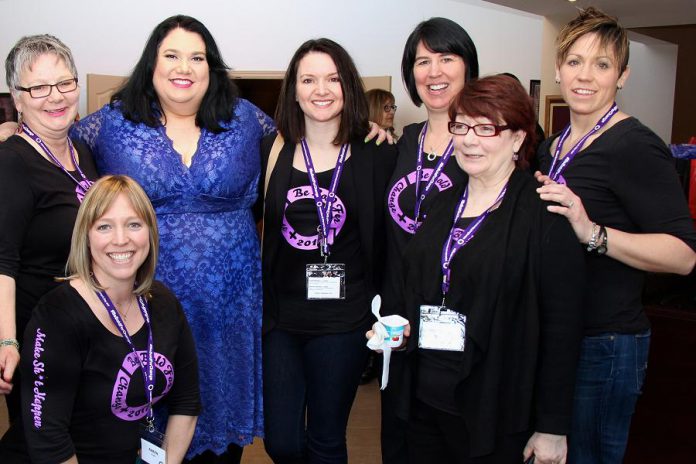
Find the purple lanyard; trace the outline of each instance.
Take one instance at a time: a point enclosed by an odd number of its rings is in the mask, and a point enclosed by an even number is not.
[[[417,157],[415,186],[416,198],[414,221],[417,229],[419,226],[419,222],[421,205],[424,200],[432,189],[435,183],[443,171],[453,151],[453,139],[451,138],[442,156],[438,162],[430,178],[423,189],[421,194],[420,188],[423,172],[423,168],[424,140],[427,133],[428,122],[426,122],[419,136],[418,153]]]
[[[614,102],[612,106],[589,132],[582,137],[571,149],[557,167],[563,145],[570,132],[571,128],[570,123],[565,129],[559,139],[554,155],[551,167],[549,171],[549,176],[553,181],[557,182],[563,172],[572,161],[579,151],[583,148],[584,144],[589,137],[598,131],[607,124],[610,119],[618,112],[618,105]]]
[[[22,122],[22,130],[41,147],[44,152],[51,160],[57,166],[74,181],[77,186],[81,189],[83,194],[86,194],[86,191],[92,183],[85,175],[79,166],[75,156],[75,151],[72,142],[68,136],[67,140],[72,162],[81,178],[82,182],[76,179],[55,156],[41,138],[36,133],[32,131],[26,123]],[[86,184],[87,188],[84,187]]]
[[[455,240],[454,236],[457,223],[464,211],[468,200],[468,186],[466,187],[458,206],[455,214],[453,223],[443,249],[441,259],[442,272],[443,276],[442,287],[443,300],[442,305],[444,306],[445,297],[449,289],[451,277],[451,272],[450,263],[457,252],[471,241],[484,221],[489,215],[495,206],[504,198],[508,186],[507,182],[493,204],[493,205],[472,221],[465,229],[461,237]]]
[[[152,406],[153,402],[153,392],[155,383],[154,360],[154,348],[151,324],[148,312],[148,306],[143,296],[137,296],[138,305],[148,330],[147,355],[147,361],[145,366],[138,353],[126,328],[122,319],[115,306],[105,291],[100,291],[97,294],[112,320],[122,335],[131,350],[133,355],[140,365],[142,369],[147,399],[149,406],[149,411],[147,417],[148,424],[152,424],[154,419]]]
[[[332,206],[336,197],[336,192],[346,159],[349,144],[344,144],[341,146],[327,197],[323,199],[316,175],[308,146],[305,138],[301,138],[301,146],[304,159],[319,217],[319,224],[318,229],[320,246],[319,247],[321,255],[325,258],[329,256],[329,252],[328,235],[330,230],[332,219]]]

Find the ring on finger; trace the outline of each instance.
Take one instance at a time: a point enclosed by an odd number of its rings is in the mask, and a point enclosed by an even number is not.
[[[572,208],[574,204],[574,201],[572,200],[568,203],[567,208]]]

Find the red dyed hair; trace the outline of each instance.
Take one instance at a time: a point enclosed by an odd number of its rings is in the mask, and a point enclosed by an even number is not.
[[[519,157],[516,163],[517,168],[524,169],[528,168],[529,164],[528,160],[534,155],[536,119],[531,98],[519,82],[513,78],[503,75],[495,75],[473,80],[468,82],[458,96],[454,98],[449,109],[449,116],[451,120],[455,120],[457,115],[464,115],[474,118],[480,117],[489,119],[496,124],[508,126],[511,131],[523,130],[526,134],[525,139],[518,153]]]

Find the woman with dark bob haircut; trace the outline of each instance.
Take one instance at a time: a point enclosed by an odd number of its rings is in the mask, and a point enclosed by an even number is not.
[[[236,97],[237,92],[212,36],[206,27],[194,18],[179,15],[164,20],[153,31],[131,76],[107,106],[79,121],[71,132],[91,147],[100,173],[126,173],[143,185],[156,210],[161,236],[161,251],[157,277],[170,287],[181,301],[196,341],[200,366],[200,384],[203,409],[187,457],[200,456],[192,462],[238,462],[241,458],[241,448],[263,433],[261,354],[261,326],[262,304],[260,252],[251,206],[255,203],[260,169],[260,142],[263,136],[275,132],[272,120],[248,101]]]
[[[424,105],[427,111],[427,121],[406,125],[399,140],[397,164],[389,184],[387,199],[388,217],[387,262],[386,285],[383,291],[383,314],[403,313],[402,290],[400,276],[400,259],[407,245],[439,194],[464,181],[466,177],[453,160],[451,135],[447,129],[449,105],[468,81],[478,77],[479,69],[476,47],[467,32],[458,24],[448,19],[436,17],[419,23],[406,41],[402,61],[402,77],[413,103],[419,106]],[[382,392],[382,454],[384,463],[404,463],[406,459],[405,424],[393,415],[396,407],[393,403],[401,383],[397,381],[390,381],[387,389]],[[398,378],[402,355],[396,352],[392,357],[391,376]]]
[[[580,297],[584,274],[582,253],[568,224],[546,210],[546,204],[538,198],[536,180],[524,169],[534,143],[535,117],[531,100],[517,80],[504,76],[491,76],[469,82],[450,108],[448,130],[453,134],[455,163],[467,176],[467,181],[441,194],[417,234],[413,237],[403,256],[405,314],[411,325],[406,347],[406,367],[402,385],[399,415],[408,419],[409,462],[500,463],[522,462],[534,455],[538,464],[565,463],[566,446],[565,435],[569,432],[575,370],[581,333]],[[559,262],[565,263],[563,279],[559,279],[556,270]]]
[[[264,319],[263,357],[264,367],[265,448],[275,463],[320,462],[347,463],[345,434],[349,414],[367,357],[363,333],[371,325],[370,302],[380,287],[383,271],[384,223],[383,200],[395,157],[394,146],[366,145],[363,141],[368,129],[368,112],[362,84],[352,59],[340,45],[328,39],[322,38],[303,43],[291,59],[281,89],[276,118],[281,138],[267,137],[262,144],[263,172],[267,173],[265,201],[263,255]]]

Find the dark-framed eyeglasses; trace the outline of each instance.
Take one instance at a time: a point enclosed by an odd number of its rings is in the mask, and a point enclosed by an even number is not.
[[[393,104],[389,105],[384,105],[383,110],[386,112],[394,112],[398,109],[397,105]]]
[[[482,124],[478,124],[471,126],[461,122],[455,121],[450,121],[448,124],[448,129],[451,134],[458,135],[466,135],[471,128],[478,137],[492,137],[496,136],[501,132],[508,129],[510,127],[506,125]]]
[[[78,82],[78,77],[61,81],[55,84],[45,84],[28,87],[15,86],[15,89],[29,93],[32,98],[43,98],[49,96],[54,86],[60,93],[67,93],[76,90]]]

